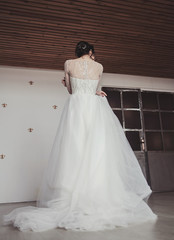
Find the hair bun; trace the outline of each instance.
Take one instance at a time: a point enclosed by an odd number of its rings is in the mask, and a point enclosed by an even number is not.
[[[79,57],[83,56],[84,54],[88,54],[91,49],[94,54],[94,49],[93,45],[92,45],[85,41],[81,41],[77,43],[75,51],[75,55]]]

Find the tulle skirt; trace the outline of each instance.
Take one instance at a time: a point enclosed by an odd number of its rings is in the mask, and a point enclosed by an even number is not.
[[[30,206],[17,208],[3,216],[3,223],[6,225],[11,223],[22,231],[30,231],[39,232],[59,227],[76,231],[94,231],[124,227],[148,221],[156,221],[158,217],[151,209],[148,205],[147,201],[152,192],[144,176],[134,153],[125,135],[121,125],[117,117],[113,112],[106,97],[90,94],[75,93],[70,95],[67,99],[63,108],[50,155],[44,171],[42,182],[37,198],[36,207]]]

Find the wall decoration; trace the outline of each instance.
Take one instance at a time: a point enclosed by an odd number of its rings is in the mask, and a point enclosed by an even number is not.
[[[7,105],[8,104],[4,103],[1,105],[5,108]]]
[[[33,131],[33,128],[29,128],[28,131],[31,132]]]
[[[57,109],[58,106],[56,105],[51,106],[55,109]]]
[[[33,81],[29,81],[29,84],[32,85],[35,83]]]

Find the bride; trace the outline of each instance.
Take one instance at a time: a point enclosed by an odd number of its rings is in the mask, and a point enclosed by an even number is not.
[[[117,227],[124,227],[149,221],[155,222],[158,217],[147,204],[148,199],[152,192],[144,176],[134,153],[125,135],[121,125],[117,117],[113,112],[108,102],[105,92],[99,90],[101,77],[103,72],[103,65],[94,59],[94,46],[85,41],[81,41],[76,44],[75,53],[78,58],[66,60],[64,64],[65,76],[65,80],[62,81],[68,90],[69,94],[62,111],[60,121],[56,133],[50,156],[45,168],[39,192],[37,196],[36,206],[29,206],[17,208],[2,217],[5,225],[10,224],[22,231],[29,231],[40,232],[55,228],[62,228],[77,231],[96,231],[108,229],[113,229]]]

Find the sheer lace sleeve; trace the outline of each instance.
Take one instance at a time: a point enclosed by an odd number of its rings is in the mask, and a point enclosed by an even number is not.
[[[101,80],[103,72],[103,68],[104,69],[102,64],[100,64],[100,71],[99,76],[99,80],[97,88],[96,92],[97,91],[101,91]]]
[[[64,68],[65,78],[66,86],[68,90],[68,91],[71,95],[72,91],[70,82],[70,78],[69,65],[69,61],[71,60],[66,60],[64,64]]]
[[[66,60],[64,64],[64,69],[65,73],[68,73],[68,61],[70,60]]]

